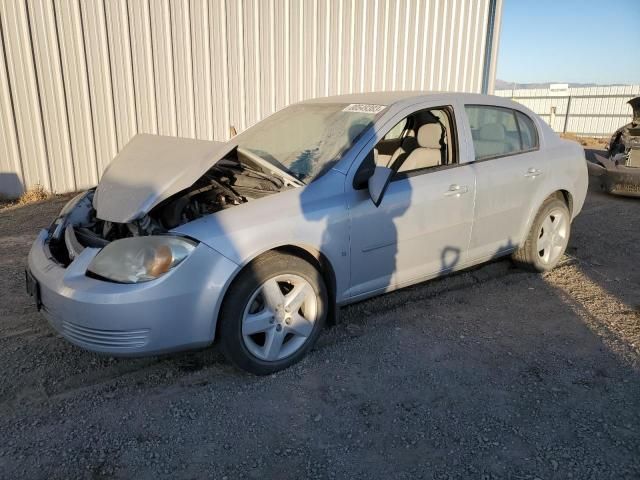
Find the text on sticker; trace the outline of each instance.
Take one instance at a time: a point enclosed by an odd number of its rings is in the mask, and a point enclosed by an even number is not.
[[[361,113],[376,114],[382,111],[385,107],[384,105],[366,104],[351,104],[343,109],[343,112]]]

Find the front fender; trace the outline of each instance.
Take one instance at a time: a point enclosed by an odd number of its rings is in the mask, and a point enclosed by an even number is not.
[[[336,300],[340,302],[342,293],[348,289],[350,267],[349,256],[349,219],[344,192],[345,175],[331,170],[319,180],[309,185],[275,194],[245,203],[196,220],[175,229],[175,233],[186,235],[206,244],[240,266],[241,268],[264,252],[285,246],[294,246],[309,252],[319,252],[331,265],[335,273]]]

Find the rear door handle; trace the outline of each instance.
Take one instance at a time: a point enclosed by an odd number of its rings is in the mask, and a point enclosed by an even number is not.
[[[464,185],[463,185],[454,184],[450,185],[449,190],[443,195],[448,196],[459,196],[468,192],[468,187]]]
[[[542,174],[542,171],[535,168],[530,168],[527,170],[527,174],[526,172],[525,177],[536,177]]]

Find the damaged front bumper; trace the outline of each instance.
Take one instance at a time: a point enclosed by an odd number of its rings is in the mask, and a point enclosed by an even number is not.
[[[616,160],[619,156],[613,158],[609,158],[595,154],[593,159],[587,162],[590,175],[600,178],[601,188],[605,191],[612,194],[635,197],[640,197],[640,167],[628,166]]]
[[[28,259],[28,285],[37,295],[36,301],[52,326],[67,340],[85,349],[117,356],[140,356],[201,347],[210,344],[214,338],[217,315],[223,293],[237,266],[208,246],[200,243],[189,257],[174,269],[156,280],[137,284],[123,284],[92,278],[86,275],[88,265],[98,252],[97,248],[84,248],[66,268],[54,260],[48,248],[48,231],[42,230],[31,248]]]

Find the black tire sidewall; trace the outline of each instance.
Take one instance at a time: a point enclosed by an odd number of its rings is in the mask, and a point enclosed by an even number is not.
[[[239,368],[258,375],[270,374],[288,367],[296,363],[303,358],[316,342],[325,324],[328,308],[328,297],[326,287],[319,271],[313,266],[299,257],[273,252],[248,264],[232,283],[223,303],[219,320],[221,345],[223,352],[228,359]],[[257,289],[267,280],[282,274],[295,274],[305,279],[312,287],[316,293],[318,309],[318,314],[311,334],[302,347],[292,355],[278,361],[270,362],[262,360],[254,356],[246,347],[242,333],[242,321],[246,305]]]

